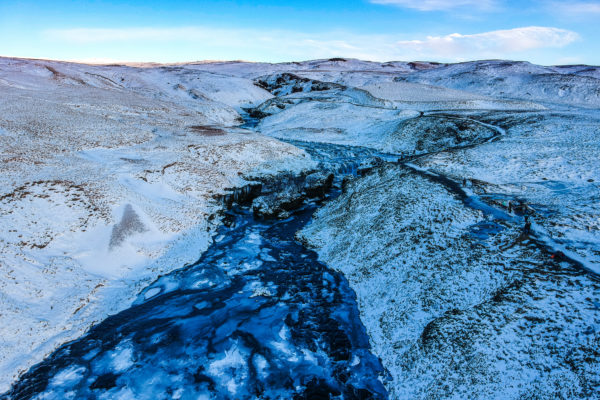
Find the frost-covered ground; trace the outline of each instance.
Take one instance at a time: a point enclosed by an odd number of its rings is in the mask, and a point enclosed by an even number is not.
[[[315,249],[324,262],[348,275],[374,350],[390,373],[386,386],[393,398],[515,398],[598,397],[600,288],[595,273],[600,272],[600,139],[600,68],[586,66],[546,67],[507,61],[483,61],[455,64],[390,62],[378,63],[338,59],[278,64],[227,62],[168,65],[126,65],[96,66],[32,60],[0,59],[0,146],[2,161],[0,180],[0,247],[0,393],[16,375],[91,325],[127,306],[154,277],[194,261],[207,247],[218,222],[219,195],[254,178],[315,168],[315,162],[301,149],[276,139],[369,147],[409,158],[410,166],[381,165],[345,186],[344,195],[324,208],[300,237]],[[255,133],[239,127],[246,112],[256,124]],[[531,216],[531,231],[523,235],[523,211]],[[549,258],[558,249],[567,257]]]
[[[480,146],[427,156],[415,162],[419,165],[453,177],[457,180],[474,179],[473,191],[482,196],[494,198],[494,193],[501,193],[507,196],[499,205],[507,208],[507,199],[518,199],[528,204],[539,235],[544,236],[556,246],[594,272],[600,274],[600,113],[595,111],[547,112],[534,113],[482,113],[476,118],[505,128],[507,134],[496,142],[485,143]]]
[[[409,71],[347,70],[336,75],[331,69],[297,70],[297,83],[288,91],[289,78],[267,88],[279,96],[260,105],[260,131],[281,138],[364,146],[411,157],[411,168],[385,166],[347,185],[344,195],[318,212],[315,221],[298,236],[308,245],[313,247],[327,264],[345,273],[357,294],[362,317],[375,350],[393,378],[386,383],[392,398],[600,398],[598,346],[600,323],[600,290],[597,275],[600,270],[600,162],[600,113],[598,109],[600,86],[597,67],[544,67],[523,63],[491,61],[448,65],[419,65]],[[307,85],[304,79],[322,79],[341,86]],[[436,179],[427,178],[429,171],[439,174]],[[524,214],[528,216],[532,226],[527,230]]]
[[[600,323],[599,280],[566,263],[554,262],[528,235],[523,234],[518,217],[496,218],[479,210],[466,207],[458,196],[436,181],[399,166],[388,166],[375,170],[363,178],[349,183],[344,194],[337,200],[319,211],[313,224],[301,232],[301,238],[316,249],[323,261],[344,273],[357,293],[362,319],[370,336],[375,354],[380,356],[391,377],[387,384],[391,398],[591,398],[598,395],[600,387],[597,371],[600,366],[597,331]]]
[[[17,374],[40,360],[58,345],[79,335],[91,325],[128,305],[140,290],[160,274],[195,261],[208,246],[218,222],[214,217],[221,207],[218,199],[227,189],[245,184],[247,178],[310,168],[314,164],[304,152],[290,145],[235,127],[240,122],[239,107],[257,104],[272,96],[248,80],[186,70],[178,67],[135,68],[131,67],[99,67],[53,62],[10,59],[0,59],[0,155],[1,159],[0,190],[0,391],[4,392]]]

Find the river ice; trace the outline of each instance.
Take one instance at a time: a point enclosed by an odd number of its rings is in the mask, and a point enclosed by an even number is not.
[[[73,399],[86,398],[109,399],[285,398],[308,399],[337,397],[349,399],[388,398],[383,384],[386,374],[378,358],[370,353],[369,340],[359,318],[355,295],[343,275],[318,262],[316,253],[306,249],[294,239],[295,233],[309,221],[318,204],[310,202],[284,220],[256,220],[247,207],[236,207],[227,213],[228,227],[220,228],[214,243],[195,264],[162,277],[141,292],[133,307],[109,318],[93,328],[83,337],[62,347],[28,372],[2,399]],[[323,168],[353,173],[359,160],[368,160],[372,151],[321,146],[319,152]]]

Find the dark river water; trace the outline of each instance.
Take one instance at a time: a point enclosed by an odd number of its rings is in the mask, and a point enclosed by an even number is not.
[[[95,326],[82,338],[64,345],[24,375],[1,399],[330,399],[386,399],[387,395],[382,382],[386,374],[379,360],[370,352],[368,338],[359,317],[355,296],[344,277],[318,261],[316,253],[306,249],[294,239],[295,233],[309,222],[320,201],[307,203],[285,220],[256,220],[247,207],[237,206],[227,212],[230,226],[220,228],[213,244],[196,264],[175,271],[160,278],[141,293],[133,306]],[[344,174],[354,174],[358,164],[373,154],[367,150],[310,144],[311,156],[322,161],[322,168],[337,171],[337,183]],[[339,192],[333,189],[327,198],[335,197]]]

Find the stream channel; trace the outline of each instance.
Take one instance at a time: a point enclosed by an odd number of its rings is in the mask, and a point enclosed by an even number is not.
[[[141,292],[132,307],[108,318],[92,328],[82,337],[59,348],[39,364],[31,368],[1,399],[237,399],[249,398],[272,399],[386,399],[387,395],[383,384],[386,374],[379,360],[370,352],[369,339],[360,319],[355,296],[344,276],[318,261],[316,253],[303,247],[294,237],[323,203],[339,195],[343,177],[356,173],[362,162],[379,157],[392,161],[399,160],[367,149],[320,144],[296,142],[320,162],[321,169],[335,173],[333,187],[323,199],[307,199],[284,220],[255,218],[249,204],[234,204],[224,215],[227,223],[218,230],[214,242],[196,263],[163,276]]]
[[[397,163],[444,186],[462,200],[465,206],[478,210],[488,217],[486,222],[471,227],[471,235],[482,240],[504,228],[503,224],[524,224],[523,216],[511,214],[492,206],[447,177],[424,170],[410,163],[414,158],[385,154],[359,147],[288,141],[308,152],[317,162],[321,172],[334,174],[333,188],[320,198],[305,198],[283,219],[255,218],[250,203],[242,201],[256,188],[249,186],[229,195],[224,204],[230,205],[213,243],[197,262],[161,277],[141,292],[132,307],[108,318],[88,331],[83,337],[62,346],[22,376],[7,393],[0,394],[0,400],[44,399],[388,399],[383,382],[389,378],[379,359],[370,352],[369,339],[360,318],[355,295],[344,276],[318,261],[316,253],[303,247],[294,235],[305,226],[319,207],[340,195],[345,177],[359,174],[370,166]],[[528,236],[538,246],[550,253],[560,248],[534,225]],[[296,184],[298,177],[287,176],[269,184],[284,192],[287,186]],[[247,117],[246,128],[253,129],[258,121]],[[563,254],[565,260],[585,269],[583,264]],[[504,133],[502,129],[490,126],[497,132],[492,141]],[[511,196],[498,197],[507,201]]]

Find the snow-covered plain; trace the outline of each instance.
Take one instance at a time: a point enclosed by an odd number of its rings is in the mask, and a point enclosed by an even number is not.
[[[391,375],[387,387],[393,399],[416,398],[590,398],[599,388],[598,372],[597,332],[600,316],[597,300],[600,295],[598,280],[565,263],[554,262],[527,237],[522,236],[521,226],[510,221],[496,221],[481,211],[465,207],[458,196],[437,182],[397,166],[378,169],[350,183],[341,198],[318,211],[315,221],[301,233],[301,238],[316,249],[323,260],[346,275],[357,294],[362,319],[377,354]]]
[[[390,62],[380,63],[338,59],[278,64],[232,62],[95,66],[34,60],[0,59],[0,137],[2,162],[0,212],[2,254],[0,272],[0,393],[22,371],[60,344],[81,334],[88,326],[127,306],[155,276],[194,261],[207,246],[218,222],[218,196],[257,177],[315,168],[315,162],[303,151],[278,139],[362,146],[411,158],[410,166],[383,165],[345,185],[344,194],[317,213],[316,219],[298,236],[330,266],[344,272],[357,295],[360,311],[374,350],[392,377],[385,384],[392,398],[590,398],[599,394],[600,285],[595,273],[600,272],[600,131],[600,71],[588,66],[548,67],[510,61],[483,61],[455,64]],[[532,221],[531,233],[523,235],[523,217],[507,212],[508,203],[525,204]],[[241,112],[260,120],[255,133],[239,128]],[[569,260],[549,258],[559,248]]]
[[[376,352],[392,375],[387,387],[392,398],[592,398],[600,396],[600,383],[597,378],[600,313],[598,274],[600,270],[600,175],[600,114],[597,107],[600,88],[596,67],[544,67],[523,63],[487,61],[450,65],[436,65],[391,73],[358,68],[335,74],[333,70],[293,71],[303,79],[324,79],[347,87],[314,92],[303,87],[288,91],[258,108],[267,114],[258,127],[263,133],[282,138],[364,146],[412,157],[411,168],[382,167],[348,185],[345,194],[318,212],[315,221],[298,236],[303,242],[315,249],[325,263],[345,273],[357,294],[362,317]],[[361,104],[347,96],[349,82],[376,98]],[[526,213],[532,222],[528,231],[522,213]],[[431,173],[444,179],[425,179]]]
[[[159,275],[195,261],[208,246],[219,219],[214,216],[222,208],[218,199],[227,189],[244,185],[254,177],[275,175],[280,172],[297,172],[314,165],[304,152],[288,144],[236,127],[240,122],[239,107],[257,104],[273,96],[245,79],[191,71],[175,67],[137,68],[122,66],[103,67],[34,60],[0,59],[0,151],[2,173],[0,179],[0,392],[5,391],[16,376],[62,343],[78,336],[91,325],[128,306],[140,290]]]

